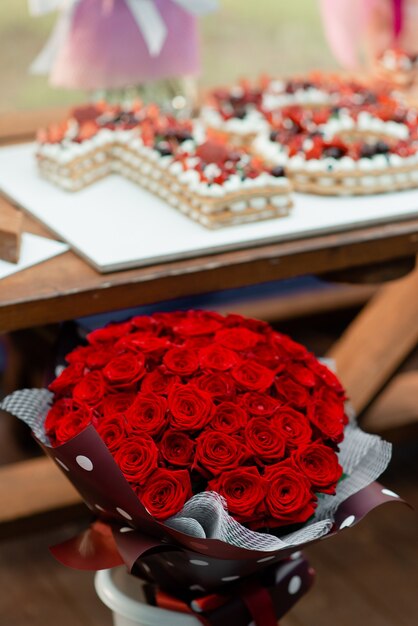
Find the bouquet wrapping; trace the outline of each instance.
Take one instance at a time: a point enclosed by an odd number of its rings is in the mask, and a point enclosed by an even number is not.
[[[138,317],[91,332],[86,345],[78,347],[67,356],[68,365],[47,389],[17,391],[4,400],[1,407],[28,423],[36,439],[79,492],[98,521],[83,534],[51,549],[64,564],[83,569],[102,569],[125,563],[131,572],[191,605],[190,598],[209,597],[233,588],[233,598],[247,597],[248,585],[256,585],[258,597],[269,597],[272,614],[277,618],[290,593],[295,599],[309,587],[312,575],[304,560],[294,554],[312,542],[327,538],[360,521],[374,507],[400,497],[374,482],[390,462],[391,444],[358,428],[337,377],[299,344],[260,321],[200,311],[190,311]],[[305,568],[303,576],[291,574],[297,567]]]

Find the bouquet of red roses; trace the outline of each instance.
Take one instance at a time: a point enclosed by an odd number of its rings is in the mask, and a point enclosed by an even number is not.
[[[67,356],[68,366],[49,386],[55,397],[45,421],[45,432],[53,446],[61,445],[92,424],[110,451],[116,463],[148,512],[158,520],[165,520],[179,512],[193,494],[212,491],[224,496],[229,513],[237,520],[254,528],[290,525],[307,521],[314,513],[319,493],[333,494],[342,471],[337,455],[337,444],[342,441],[347,420],[344,410],[344,392],[337,378],[302,347],[264,323],[231,315],[225,318],[212,313],[182,314],[175,313],[141,317],[92,332],[88,337],[88,345],[77,348]]]
[[[242,579],[288,557],[295,549],[339,531],[362,518],[371,508],[395,496],[373,482],[388,465],[391,446],[376,436],[364,434],[346,414],[345,392],[335,375],[299,344],[260,321],[199,311],[189,311],[136,317],[89,333],[86,345],[77,347],[66,358],[68,365],[46,390],[27,390],[10,395],[1,406],[28,422],[40,443],[77,488],[90,508],[113,532],[113,548],[96,541],[97,531],[90,536],[94,549],[77,550],[78,542],[56,550],[62,560],[81,567],[98,568],[123,561],[142,576],[154,579],[165,588],[206,592],[228,582]]]

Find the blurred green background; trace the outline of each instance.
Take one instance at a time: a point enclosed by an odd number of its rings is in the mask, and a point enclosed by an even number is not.
[[[316,0],[221,0],[221,11],[203,19],[201,23],[202,43],[202,75],[200,79],[201,86],[207,86],[231,82],[240,77],[256,77],[263,72],[273,75],[285,75],[317,68],[332,69],[336,67],[324,38]],[[0,110],[46,106],[73,102],[84,98],[86,94],[49,88],[46,78],[30,76],[27,67],[45,43],[57,14],[34,18],[29,16],[27,0],[0,0]]]

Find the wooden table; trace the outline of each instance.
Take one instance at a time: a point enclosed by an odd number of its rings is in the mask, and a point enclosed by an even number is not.
[[[309,274],[315,274],[329,279],[359,282],[378,282],[397,278],[413,269],[418,251],[418,219],[357,229],[336,234],[319,236],[152,266],[144,268],[101,275],[71,251],[2,280],[0,284],[0,333],[44,325],[78,317],[162,301],[178,297],[250,285]],[[413,271],[405,278],[382,289],[355,321],[331,352],[337,363],[337,370],[357,410],[363,409],[377,393],[418,340],[418,271]],[[36,118],[22,118],[17,126],[16,115],[11,120],[0,123],[0,142],[27,140],[40,121]],[[75,498],[66,482],[57,474],[51,487],[64,504],[73,503]],[[45,229],[28,217],[24,229],[47,236]],[[35,510],[40,504],[33,490],[27,496]],[[8,521],[12,520],[14,512],[8,509]],[[15,128],[23,128],[21,135],[15,133]],[[39,472],[45,481],[43,465]],[[12,480],[9,468],[7,483]],[[1,198],[0,205],[8,202]],[[32,465],[28,471],[35,471]]]
[[[4,332],[51,323],[73,318],[162,301],[174,298],[299,276],[309,273],[339,279],[367,282],[393,278],[411,268],[418,250],[418,219],[398,223],[359,229],[336,234],[263,246],[156,265],[143,268],[101,275],[71,251],[2,280],[0,286],[0,332]],[[30,218],[26,218],[24,229],[46,235],[46,231]]]

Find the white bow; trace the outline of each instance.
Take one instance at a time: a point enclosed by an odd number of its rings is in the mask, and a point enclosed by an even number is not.
[[[69,34],[75,9],[80,0],[29,0],[29,12],[35,16],[45,14],[57,10],[62,11],[54,29],[46,44],[30,66],[30,72],[37,74],[45,74],[51,70],[58,51],[62,43]],[[124,0],[129,8],[143,36],[151,56],[159,56],[167,36],[167,28],[162,15],[153,0]],[[188,12],[197,15],[202,15],[218,9],[218,0],[171,0]]]

